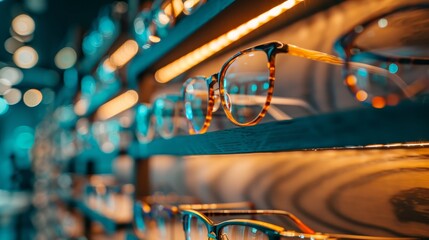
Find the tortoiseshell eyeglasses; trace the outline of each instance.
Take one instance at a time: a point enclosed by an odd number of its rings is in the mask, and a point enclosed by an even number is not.
[[[207,78],[203,77],[194,77],[187,80],[183,85],[182,90],[185,112],[189,125],[189,131],[191,134],[200,133],[205,133],[209,127],[213,113],[221,103],[225,113],[230,121],[236,125],[241,126],[251,126],[259,123],[268,111],[271,103],[284,105],[293,104],[312,109],[304,103],[292,99],[273,97],[275,78],[275,58],[278,53],[285,53],[331,64],[340,65],[344,63],[342,59],[325,53],[309,50],[292,45],[279,42],[271,42],[243,50],[233,56],[223,65],[218,73],[214,74]],[[392,76],[387,70],[365,64],[358,63],[353,67],[365,67],[367,71]],[[395,81],[395,77],[391,78]]]

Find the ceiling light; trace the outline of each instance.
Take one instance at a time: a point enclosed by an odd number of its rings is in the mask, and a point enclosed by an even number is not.
[[[138,93],[133,90],[129,90],[109,101],[101,106],[98,110],[96,114],[96,118],[100,120],[106,120],[130,108],[135,105],[138,101]]]
[[[137,42],[133,40],[128,40],[122,44],[111,56],[109,59],[110,59],[110,63],[117,67],[121,67],[130,61],[137,53],[139,48]]]

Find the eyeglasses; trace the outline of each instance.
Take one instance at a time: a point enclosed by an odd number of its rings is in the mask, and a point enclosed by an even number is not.
[[[371,105],[376,108],[382,108],[389,105],[397,105],[401,100],[413,98],[418,94],[426,92],[429,88],[429,73],[428,69],[429,61],[429,29],[428,25],[429,17],[429,4],[406,5],[376,16],[355,27],[339,39],[335,44],[335,49],[345,61],[344,68],[344,75],[345,83],[357,100]],[[385,70],[385,72],[372,72],[365,66],[373,66]],[[393,82],[391,76],[396,76]],[[360,65],[358,68],[352,66]]]
[[[188,79],[183,85],[182,90],[185,112],[187,118],[189,123],[189,133],[205,133],[210,125],[213,112],[216,111],[220,103],[221,103],[225,113],[229,120],[236,125],[241,126],[251,126],[259,123],[269,110],[270,104],[296,104],[311,109],[305,102],[299,102],[295,99],[273,97],[275,78],[275,58],[278,53],[287,53],[292,55],[309,59],[337,65],[343,65],[343,60],[337,57],[325,53],[304,49],[293,45],[276,42],[272,42],[243,50],[233,56],[223,65],[218,73],[214,74],[207,78],[203,77],[196,77]],[[376,67],[367,66],[366,64],[351,65],[354,67],[366,66],[369,72],[381,73],[390,75],[387,70]]]
[[[180,212],[185,209],[203,210],[212,209],[249,209],[253,208],[253,204],[249,202],[218,203],[210,204],[180,204],[176,206],[171,205],[155,204],[150,205],[144,202],[136,202],[134,209],[134,228],[137,235],[140,238],[152,240],[165,239],[184,239],[184,234],[181,225]]]
[[[172,94],[166,94],[158,97],[154,100],[152,105],[143,103],[139,104],[136,108],[136,113],[135,117],[136,121],[136,135],[139,141],[143,143],[150,142],[157,134],[163,138],[167,139],[175,136],[180,129],[185,129],[185,127],[180,127],[181,101],[181,96]]]
[[[408,239],[406,238],[392,238],[361,236],[338,234],[331,234],[317,233],[302,222],[295,216],[287,211],[275,210],[210,210],[206,211],[182,210],[182,221],[185,234],[186,240],[198,240],[202,239],[221,240],[277,240],[281,238],[321,240],[322,239],[371,239],[376,240],[399,239]],[[266,222],[250,219],[233,219],[216,223],[207,216],[226,216],[249,215],[273,215],[284,216],[293,222],[296,227],[300,229],[302,233],[286,229],[283,227]]]

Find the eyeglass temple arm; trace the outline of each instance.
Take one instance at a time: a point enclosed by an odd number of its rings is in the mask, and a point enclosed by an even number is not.
[[[288,49],[287,52],[294,56],[303,57],[312,60],[319,61],[336,65],[344,65],[344,60],[335,56],[325,53],[307,49],[301,48],[291,44],[287,44]],[[388,70],[367,64],[363,63],[355,62],[350,62],[350,67],[362,67],[373,72],[385,75],[389,77],[403,92],[407,97],[411,97],[411,93],[407,92],[407,84],[397,75],[389,72]]]
[[[248,215],[252,214],[253,215],[278,215],[286,217],[294,222],[299,229],[305,233],[313,234],[316,232],[313,230],[301,221],[301,220],[291,213],[281,210],[207,210],[205,211],[200,211],[203,213],[207,215],[227,216]]]

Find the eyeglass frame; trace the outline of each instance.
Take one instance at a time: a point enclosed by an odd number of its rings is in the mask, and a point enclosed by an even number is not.
[[[352,43],[361,32],[356,32],[354,27],[345,33],[336,40],[334,44],[334,48],[337,53],[344,61],[344,67],[345,69],[343,79],[346,79],[348,71],[346,70],[350,68],[350,64],[356,64],[350,61],[351,57],[351,53]],[[364,29],[368,26],[372,24],[379,19],[403,11],[425,9],[429,9],[429,4],[421,3],[417,3],[419,4],[406,5],[395,8],[380,14],[375,15],[366,20],[362,23],[357,25]],[[394,62],[404,64],[429,65],[429,58],[401,57],[389,57],[378,54],[371,52],[365,52],[369,58],[386,62]],[[411,92],[407,91],[408,85],[398,76],[395,81],[399,86],[403,92],[404,97],[411,99],[416,93]],[[346,83],[348,88],[352,94],[356,94],[357,91],[358,90]]]
[[[294,56],[301,57],[316,61],[323,62],[335,65],[344,65],[344,60],[338,57],[325,53],[313,50],[303,48],[290,44],[284,43],[277,41],[267,43],[248,48],[240,51],[228,59],[222,66],[219,72],[211,75],[205,80],[209,91],[208,98],[208,103],[205,121],[203,125],[199,131],[196,131],[191,119],[186,115],[188,120],[189,132],[190,134],[205,133],[209,128],[214,110],[215,100],[215,84],[219,85],[218,91],[222,106],[227,117],[232,123],[238,126],[252,126],[258,124],[265,116],[273,98],[275,78],[275,58],[277,54],[282,53],[289,54]],[[268,59],[269,77],[269,87],[267,93],[267,97],[263,107],[257,117],[250,121],[245,123],[241,123],[234,119],[231,112],[227,111],[228,107],[225,101],[225,91],[222,79],[224,79],[228,68],[234,61],[237,58],[242,55],[254,51],[264,51]],[[395,82],[395,75],[384,69],[364,64],[355,64],[367,67],[374,71],[380,71],[393,77]],[[190,78],[185,81],[181,89],[182,98],[186,100],[186,87],[194,78]]]
[[[140,235],[139,231],[137,225],[136,227],[138,221],[145,221],[142,219],[137,219],[135,213],[141,210],[142,214],[142,218],[149,216],[152,220],[154,214],[153,209],[164,210],[168,215],[170,220],[173,220],[174,216],[180,217],[183,210],[189,209],[201,211],[220,209],[237,209],[244,208],[255,209],[255,205],[251,202],[244,201],[244,202],[215,203],[197,204],[193,203],[189,204],[180,204],[176,205],[157,203],[148,203],[144,201],[137,201],[133,207],[134,211],[133,222],[133,229],[136,234]]]
[[[254,228],[265,233],[269,240],[278,240],[284,237],[295,237],[315,240],[340,239],[366,239],[371,240],[418,239],[413,237],[407,238],[363,236],[340,234],[320,233],[315,231],[310,228],[294,215],[289,212],[281,210],[214,210],[198,211],[190,209],[185,210],[181,211],[183,227],[185,233],[191,231],[187,225],[186,221],[186,217],[195,216],[202,220],[207,228],[208,238],[212,240],[223,240],[219,234],[221,229],[226,226],[235,225]],[[286,217],[294,222],[298,228],[302,231],[302,233],[286,229],[278,225],[266,222],[252,219],[232,219],[216,223],[206,215],[226,216],[243,215],[277,215]]]

